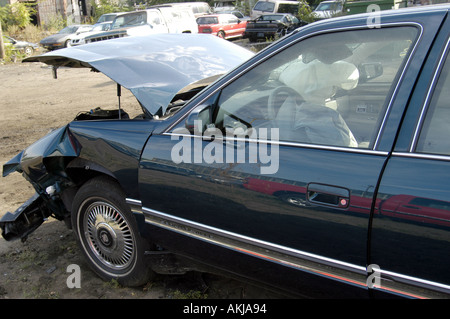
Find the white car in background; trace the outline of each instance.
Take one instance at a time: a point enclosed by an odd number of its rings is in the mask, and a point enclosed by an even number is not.
[[[323,19],[330,18],[343,12],[343,2],[341,1],[331,0],[329,1],[322,1],[316,8],[313,12],[313,13],[317,19]]]
[[[70,42],[70,46],[74,46],[81,45],[86,43],[85,41],[86,37],[99,33],[110,30],[112,22],[110,21],[108,22],[104,22],[95,24],[90,31],[86,32],[80,33],[73,37]]]

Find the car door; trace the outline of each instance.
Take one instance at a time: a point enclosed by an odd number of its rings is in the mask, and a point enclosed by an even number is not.
[[[155,10],[148,10],[147,12],[146,10],[147,16],[147,22],[151,27],[152,33],[168,33],[169,31],[169,26],[166,22],[163,16],[159,11]]]
[[[268,56],[237,72],[239,76],[225,77],[212,92],[208,91],[187,114],[161,134],[152,135],[143,153],[140,168],[140,190],[144,215],[148,223],[261,259],[365,288],[367,235],[372,205],[378,180],[388,155],[390,141],[384,143],[386,134],[381,135],[387,114],[391,111],[395,93],[407,67],[413,63],[411,54],[415,49],[422,32],[415,24],[406,24],[374,29],[365,27],[332,29],[289,42]],[[223,266],[222,257],[208,255],[208,261]]]
[[[412,296],[437,297],[448,296],[450,292],[450,275],[448,271],[450,260],[449,252],[450,232],[450,125],[450,85],[449,32],[450,24],[448,20],[443,27],[435,46],[429,56],[409,105],[395,149],[387,164],[379,187],[376,213],[373,222],[370,263],[377,266],[381,280],[374,290],[409,291]]]
[[[232,35],[233,37],[237,37],[241,35],[245,30],[245,26],[243,26],[243,22],[238,18],[233,15],[233,17],[230,17],[229,22],[231,26]]]

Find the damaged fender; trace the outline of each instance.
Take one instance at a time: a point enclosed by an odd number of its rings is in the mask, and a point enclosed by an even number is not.
[[[36,191],[34,195],[14,212],[8,212],[0,219],[0,227],[2,230],[2,235],[5,240],[13,240],[18,239],[25,240],[27,236],[37,228],[45,221],[47,217],[52,216],[60,220],[64,219],[67,212],[60,197],[61,192],[68,187],[72,186],[72,183],[64,171],[65,167],[71,160],[79,155],[80,147],[69,131],[68,126],[65,126],[53,131],[18,154],[3,166],[3,178],[11,173],[16,171],[23,174],[26,179],[32,184]]]

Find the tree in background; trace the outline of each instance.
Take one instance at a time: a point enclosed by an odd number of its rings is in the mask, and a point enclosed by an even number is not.
[[[302,21],[309,23],[314,22],[315,20],[314,14],[312,12],[313,10],[311,6],[311,3],[306,1],[300,1],[299,11],[298,14],[298,18]]]
[[[129,11],[134,8],[128,4],[124,4],[120,1],[108,0],[100,0],[100,3],[98,4],[93,0],[92,1],[91,3],[92,7],[92,17],[94,21],[97,21],[100,16],[107,13],[124,12]]]
[[[31,17],[34,12],[34,9],[26,4],[21,2],[16,2],[16,3],[4,6],[5,7],[0,7],[0,19],[2,23],[4,30],[6,30],[11,26],[16,26],[22,29],[29,25],[31,22]]]

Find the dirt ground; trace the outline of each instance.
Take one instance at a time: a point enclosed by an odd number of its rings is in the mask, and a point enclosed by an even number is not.
[[[90,270],[81,255],[72,233],[63,223],[50,218],[23,243],[19,241],[8,242],[0,237],[0,299],[111,299],[115,298],[126,299],[130,298],[151,299],[214,298],[219,299],[238,298],[279,298],[283,296],[233,280],[215,275],[194,273],[176,276],[160,276],[143,287],[135,288],[120,287],[116,282],[104,282]],[[26,147],[52,130],[70,122],[78,112],[87,111],[98,106],[111,109],[117,106],[116,88],[115,83],[102,74],[91,72],[87,69],[58,69],[58,79],[53,79],[50,67],[40,63],[19,63],[0,65],[0,166],[5,163]],[[33,187],[18,173],[14,173],[0,179],[0,216],[9,211],[13,212],[34,193]],[[67,280],[71,272],[66,269],[71,264],[79,265],[81,269],[81,288],[68,288]],[[139,107],[129,91],[122,90],[121,106],[130,113],[139,112]]]

